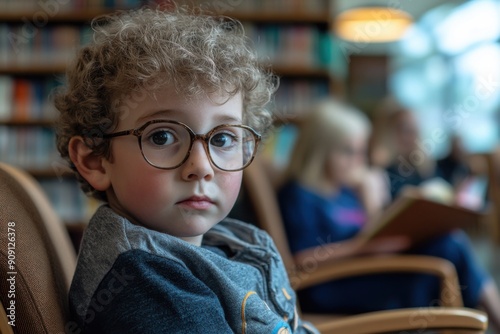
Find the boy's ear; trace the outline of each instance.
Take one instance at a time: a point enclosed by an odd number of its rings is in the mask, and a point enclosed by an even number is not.
[[[102,162],[103,162],[104,157],[94,154],[93,150],[86,145],[84,139],[80,136],[75,136],[70,139],[68,147],[69,157],[82,177],[95,189],[99,191],[105,191],[111,186],[109,175],[107,174]]]

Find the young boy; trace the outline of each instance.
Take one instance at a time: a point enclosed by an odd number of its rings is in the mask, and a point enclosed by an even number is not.
[[[75,62],[68,70],[68,88],[55,95],[55,103],[60,113],[57,142],[62,156],[70,161],[85,191],[106,202],[94,215],[84,235],[74,278],[69,295],[71,312],[82,333],[315,333],[315,329],[299,320],[295,308],[296,301],[281,260],[273,243],[265,233],[247,224],[225,218],[235,201],[239,191],[243,169],[250,164],[256,152],[261,133],[267,128],[272,114],[265,107],[276,87],[272,75],[261,70],[255,54],[247,48],[241,26],[237,22],[190,14],[184,10],[165,11],[143,9],[112,16],[94,22],[95,40],[80,51]]]

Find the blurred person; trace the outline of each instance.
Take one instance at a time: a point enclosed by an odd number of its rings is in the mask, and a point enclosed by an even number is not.
[[[452,186],[454,193],[453,203],[457,205],[473,210],[486,210],[488,203],[488,178],[487,163],[484,156],[472,156],[467,152],[459,135],[456,134],[451,137],[449,151],[447,155],[437,161],[437,175],[446,181]]]
[[[428,181],[437,177],[438,175],[435,162],[430,156],[427,148],[423,146],[420,136],[419,126],[417,120],[412,111],[401,106],[393,105],[392,110],[389,110],[387,135],[393,154],[390,162],[386,169],[390,183],[390,190],[392,199],[395,199],[407,186],[417,187]]]
[[[488,204],[488,178],[484,158],[480,156],[471,157],[465,149],[461,138],[458,133],[451,136],[449,150],[446,156],[438,160],[434,159],[431,154],[436,145],[446,140],[446,132],[437,127],[424,138],[421,136],[418,122],[414,112],[398,103],[393,97],[389,96],[381,101],[376,112],[377,116],[371,151],[372,161],[385,168],[389,182],[392,201],[407,191],[412,192],[428,199],[476,211],[485,210]]]
[[[369,216],[378,214],[384,205],[381,198],[386,187],[377,170],[368,167],[366,161],[367,140],[370,133],[370,122],[364,114],[353,108],[333,100],[327,100],[320,103],[306,116],[299,133],[285,177],[285,181],[277,194],[291,250],[298,264],[305,265],[313,257],[318,263],[332,260],[356,246],[353,238],[369,221]],[[379,274],[338,280],[315,286],[298,292],[303,312],[344,313],[360,313],[388,309],[431,306],[438,299],[440,286],[437,277],[420,274]],[[465,306],[474,307],[483,306],[489,315],[492,323],[499,327],[500,299],[498,291],[492,279],[474,260],[467,236],[462,231],[436,238],[410,250],[406,240],[396,238],[372,243],[365,246],[362,253],[390,253],[401,252],[441,257],[451,261],[457,269]],[[314,255],[318,246],[323,248],[321,259]],[[413,137],[405,140],[412,141]]]
[[[456,134],[451,137],[449,151],[447,155],[437,161],[436,166],[438,175],[453,186],[457,187],[472,173],[467,162],[468,154],[463,145],[462,139]]]

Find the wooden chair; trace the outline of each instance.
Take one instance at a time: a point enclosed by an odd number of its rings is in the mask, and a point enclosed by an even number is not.
[[[65,327],[72,325],[68,321],[67,295],[76,265],[76,254],[64,226],[50,204],[44,192],[34,178],[15,167],[0,163],[0,268],[2,275],[0,282],[0,301],[3,306],[0,311],[0,328],[2,334],[17,333],[65,333]],[[13,319],[6,317],[12,313],[7,307],[15,300],[15,327],[8,326],[8,321]],[[10,272],[14,272],[15,285],[12,285],[3,278],[5,273],[10,276]],[[15,287],[15,298],[8,292]],[[9,259],[15,261],[9,263]]]
[[[441,281],[441,307],[417,309],[405,309],[390,311],[382,311],[340,318],[315,314],[302,314],[303,319],[311,321],[322,333],[381,333],[405,330],[439,329],[456,330],[465,330],[469,333],[483,333],[487,326],[487,317],[483,312],[469,309],[463,307],[456,271],[452,263],[443,259],[426,256],[404,255],[370,256],[340,258],[332,264],[315,266],[313,271],[302,268],[295,263],[289,247],[274,189],[271,184],[258,156],[253,163],[244,171],[243,184],[245,190],[254,210],[260,227],[267,231],[273,239],[282,257],[294,290],[298,290],[332,280],[361,275],[386,272],[418,272],[432,274],[438,276]],[[421,321],[414,320],[420,315],[425,314]],[[450,294],[457,298],[449,298]]]
[[[21,333],[64,333],[72,324],[68,323],[67,300],[67,292],[75,267],[75,254],[67,234],[44,194],[33,178],[18,169],[0,163],[0,245],[7,245],[7,222],[15,222],[16,246],[16,322],[15,331],[8,324],[6,310],[10,302],[6,280],[0,281],[0,300],[3,305],[0,309],[0,329],[2,334]],[[482,312],[460,308],[430,309],[413,309],[383,312],[378,312],[331,321],[316,321],[317,328],[323,333],[376,333],[415,329],[420,330],[424,326],[429,329],[456,328],[468,330],[472,333],[483,333],[487,322],[486,316]],[[9,273],[7,248],[3,247],[0,251],[0,271]],[[319,283],[327,278],[314,274],[300,280],[302,286]]]
[[[484,154],[483,157],[486,163],[489,191],[488,197],[491,205],[489,219],[490,217],[490,232],[494,241],[496,245],[500,245],[500,178],[499,180],[500,172],[500,146],[492,152]]]

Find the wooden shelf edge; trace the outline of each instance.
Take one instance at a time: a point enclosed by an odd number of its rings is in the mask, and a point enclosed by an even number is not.
[[[62,63],[60,64],[46,64],[48,65],[40,64],[29,64],[25,65],[21,64],[14,64],[10,65],[6,64],[0,64],[0,74],[13,75],[17,74],[20,75],[38,75],[57,74],[57,73],[64,74],[67,65]],[[279,74],[294,76],[306,76],[327,77],[330,75],[328,69],[319,66],[297,65],[285,65],[264,63],[263,66],[272,68],[270,69]]]
[[[263,23],[291,23],[295,24],[299,23],[322,24],[327,24],[331,21],[327,12],[321,13],[293,12],[270,12],[265,13],[257,12],[229,12],[220,15],[231,17],[240,21],[249,21]]]
[[[39,21],[44,18],[47,18],[50,23],[70,22],[79,24],[91,21],[95,17],[108,14],[121,9],[119,8],[107,9],[105,8],[99,8],[97,9],[64,9],[55,13],[49,13],[40,9],[41,10],[18,11],[3,11],[0,15],[0,21],[12,23],[23,23],[27,20],[28,22]]]
[[[34,64],[0,64],[0,75],[44,75],[63,74],[66,69],[66,63],[54,64]]]
[[[11,12],[7,11],[0,13],[0,21],[12,23],[22,23],[26,21],[32,22],[40,19],[46,17],[50,23],[70,22],[79,23],[89,22],[94,18],[103,15],[109,14],[119,10],[126,10],[132,8],[114,8],[110,9],[102,8],[96,9],[65,9],[55,13],[49,13],[42,10],[16,11]],[[264,23],[288,23],[304,23],[327,24],[330,22],[329,13],[325,11],[320,13],[301,11],[278,12],[273,10],[268,12],[255,12],[251,11],[247,12],[230,11],[219,13],[214,13],[214,15],[230,17],[242,21],[250,21]]]
[[[329,78],[330,74],[328,70],[324,68],[302,65],[292,66],[294,65],[287,65],[269,64],[271,65],[264,65],[267,66],[275,73],[282,76],[303,76],[308,77]]]
[[[47,119],[30,119],[26,120],[8,119],[4,120],[0,119],[0,125],[5,126],[34,126],[48,127],[52,128],[55,122],[55,120]]]

